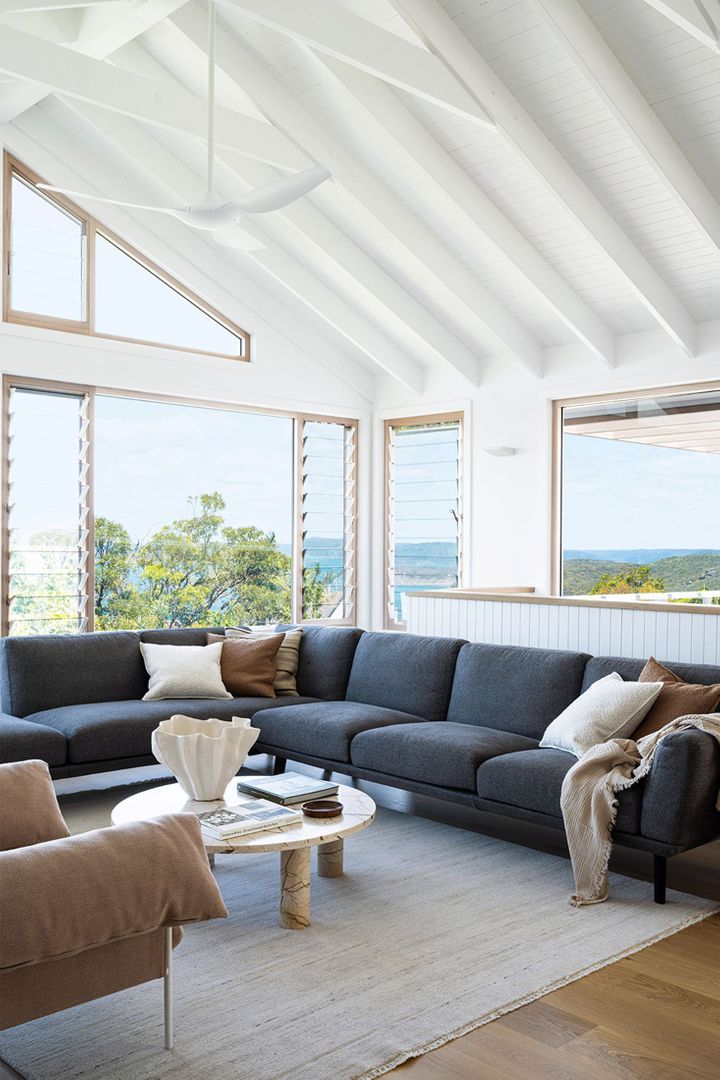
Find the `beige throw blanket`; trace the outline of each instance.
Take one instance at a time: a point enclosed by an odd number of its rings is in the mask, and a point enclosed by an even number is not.
[[[650,771],[657,747],[664,738],[678,731],[696,729],[706,732],[720,741],[720,714],[689,715],[675,719],[656,732],[646,736],[636,743],[630,739],[614,739],[590,748],[568,772],[562,785],[561,806],[577,890],[570,900],[573,905],[580,906],[599,903],[607,899],[609,891],[607,870],[612,848],[611,835],[617,812],[617,793],[636,784]],[[720,809],[720,792],[717,803]]]

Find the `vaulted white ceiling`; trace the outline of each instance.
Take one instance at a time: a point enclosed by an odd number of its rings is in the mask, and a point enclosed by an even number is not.
[[[481,383],[485,358],[496,357],[542,378],[546,348],[579,341],[578,364],[614,365],[617,335],[659,328],[689,357],[696,349],[697,324],[720,316],[720,0],[303,0],[236,0],[217,9],[218,189],[229,197],[317,161],[331,169],[334,180],[285,210],[246,221],[266,247],[254,253],[230,252],[173,221],[135,214],[148,255],[155,235],[228,295],[250,290],[297,336],[306,333],[361,368],[386,371],[414,393],[421,392],[430,366],[453,369],[472,385]],[[203,194],[206,13],[199,0],[137,0],[66,10],[62,0],[0,0],[0,117],[7,143],[51,182],[128,198],[194,201]],[[122,233],[128,214],[87,207]]]

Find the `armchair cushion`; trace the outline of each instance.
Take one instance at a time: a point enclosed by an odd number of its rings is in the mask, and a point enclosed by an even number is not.
[[[2,809],[0,816],[0,850],[5,851],[67,837],[69,833],[58,804],[47,763],[38,759],[0,765],[0,805]]]
[[[4,913],[0,929],[0,969],[12,969],[63,956],[72,956],[105,943],[139,935],[158,928],[223,917],[228,914],[208,864],[199,822],[194,815],[181,814],[90,832],[0,854],[0,909]]]

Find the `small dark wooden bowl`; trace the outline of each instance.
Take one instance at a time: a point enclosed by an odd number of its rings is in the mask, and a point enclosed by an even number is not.
[[[341,815],[343,808],[343,804],[336,800],[326,799],[310,801],[302,804],[303,815],[313,818],[335,817]]]

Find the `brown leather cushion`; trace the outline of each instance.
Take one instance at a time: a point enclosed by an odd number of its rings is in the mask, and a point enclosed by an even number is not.
[[[274,698],[276,696],[273,684],[276,672],[276,657],[284,638],[284,634],[278,633],[263,639],[233,638],[207,633],[208,644],[223,642],[221,657],[221,676],[226,688],[235,697],[249,696]]]
[[[639,726],[631,736],[635,741],[659,730],[672,720],[688,714],[702,714],[714,712],[720,703],[720,684],[705,685],[687,683],[651,656],[640,674],[638,682],[661,682],[665,684],[654,704]]]
[[[40,760],[29,760],[0,765],[0,849],[5,851],[70,836],[59,807],[47,763]]]

